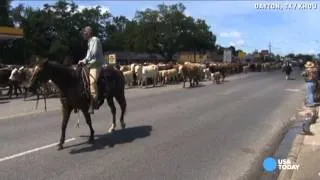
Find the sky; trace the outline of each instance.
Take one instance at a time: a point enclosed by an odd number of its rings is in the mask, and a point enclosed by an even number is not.
[[[211,30],[217,37],[217,44],[224,46],[234,45],[237,49],[242,49],[246,52],[251,52],[255,50],[269,49],[269,42],[271,45],[271,52],[283,55],[290,53],[307,53],[311,54],[320,53],[320,24],[319,20],[320,14],[320,1],[299,1],[295,2],[291,1],[226,1],[170,1],[127,1],[117,0],[110,1],[86,0],[79,0],[74,2],[79,5],[79,8],[101,6],[102,10],[111,12],[115,16],[124,15],[130,19],[134,17],[136,11],[148,8],[155,9],[158,4],[173,4],[181,2],[186,8],[185,14],[192,17],[206,20],[207,24],[211,26]],[[51,4],[55,2],[54,0],[49,1],[35,0],[22,1],[15,0],[12,4],[13,8],[19,4],[34,7],[41,7],[46,3]],[[302,6],[311,7],[302,9]],[[275,8],[269,7],[273,4]],[[267,8],[261,8],[262,6]]]

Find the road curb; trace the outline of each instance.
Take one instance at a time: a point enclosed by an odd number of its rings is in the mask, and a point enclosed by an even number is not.
[[[301,149],[302,149],[304,140],[304,136],[302,135],[297,135],[293,142],[291,150],[289,151],[287,159],[290,159],[290,161],[296,163]],[[287,180],[291,179],[293,172],[294,171],[280,171],[280,173],[277,180]]]
[[[291,162],[297,163],[298,158],[301,150],[304,144],[304,142],[305,136],[303,135],[298,134],[295,138],[292,145],[291,149],[288,154],[288,157],[286,158],[290,159]],[[280,171],[280,173],[277,180],[287,180],[291,179],[292,175],[293,175],[294,171]],[[317,110],[317,120],[315,121],[319,121],[320,113],[320,107],[318,107]]]
[[[282,142],[283,138],[286,134],[290,128],[293,122],[288,117],[288,121],[280,125],[279,131],[276,132],[271,138],[267,140],[267,144],[266,142],[267,147],[262,150],[254,159],[254,160],[245,174],[238,179],[240,180],[255,179],[259,179],[264,172],[262,165],[263,163],[264,158],[268,156],[272,156],[277,149],[279,145]]]

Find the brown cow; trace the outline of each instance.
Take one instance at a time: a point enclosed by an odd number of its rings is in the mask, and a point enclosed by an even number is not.
[[[196,83],[197,87],[199,85],[200,75],[199,73],[200,71],[198,66],[191,63],[187,63],[185,64],[180,66],[179,69],[179,74],[181,74],[183,79],[183,88],[185,88],[185,83],[187,79],[189,79],[190,85],[190,87],[193,87]]]

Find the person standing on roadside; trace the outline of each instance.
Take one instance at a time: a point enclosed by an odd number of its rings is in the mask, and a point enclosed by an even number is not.
[[[311,107],[315,106],[316,104],[315,100],[316,98],[316,90],[318,78],[318,70],[315,63],[314,62],[308,61],[305,65],[305,70],[302,74],[305,78],[307,91],[306,104],[306,106]]]

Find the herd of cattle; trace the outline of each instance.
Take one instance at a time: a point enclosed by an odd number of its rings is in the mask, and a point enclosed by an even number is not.
[[[196,63],[186,62],[183,64],[150,64],[146,63],[142,65],[143,64],[135,64],[120,66],[119,70],[123,72],[125,78],[126,84],[128,87],[136,85],[142,86],[147,84],[150,79],[155,87],[156,83],[162,85],[173,83],[183,82],[183,88],[188,79],[190,83],[190,87],[199,84],[199,81],[207,80],[211,80],[215,83],[219,84],[227,75],[244,72],[255,71],[268,71],[274,69],[281,68],[281,64],[277,63],[267,63],[246,65],[233,63],[218,63],[204,64]]]
[[[183,64],[172,64],[174,63],[166,64],[163,63],[155,64],[146,63],[142,64],[138,64],[134,63],[129,65],[115,66],[118,70],[122,71],[124,76],[127,87],[140,86],[144,86],[151,84],[154,86],[158,85],[163,86],[167,84],[171,84],[183,82],[183,89],[187,80],[188,80],[191,86],[197,86],[200,81],[209,80],[217,84],[224,81],[224,78],[228,75],[244,72],[245,73],[251,71],[269,71],[272,69],[278,69],[282,67],[280,63],[241,64],[231,63],[215,63],[205,64],[186,62]],[[24,66],[14,65],[0,65],[0,87],[8,89],[7,94],[11,98],[13,94],[17,95],[24,94],[27,98],[27,88],[33,72],[33,68]],[[56,95],[59,91],[57,87],[49,80],[46,84],[42,85],[39,91],[40,94],[51,95]],[[72,66],[72,68],[76,68],[76,66]],[[0,95],[2,94],[1,89],[0,90]]]

